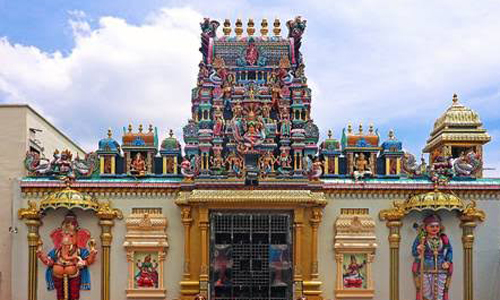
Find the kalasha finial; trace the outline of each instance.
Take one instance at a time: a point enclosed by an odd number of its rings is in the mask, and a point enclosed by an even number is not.
[[[268,29],[268,23],[267,19],[263,18],[265,19],[262,19],[261,25],[261,29],[260,31],[262,36],[267,36],[269,30]]]
[[[328,138],[331,139],[332,137],[332,131],[330,128],[328,131]]]
[[[454,94],[453,95],[453,100],[452,98],[453,104],[457,104],[458,102],[458,97],[456,93]]]
[[[131,133],[132,131],[132,124],[129,124],[128,127],[128,132]]]
[[[238,18],[236,21],[235,26],[236,24],[235,32],[237,37],[241,37],[241,36],[243,32],[242,23],[241,19]]]
[[[388,135],[388,136],[390,140],[394,140],[395,138],[394,130],[392,129],[390,129]]]
[[[141,123],[138,128],[140,134],[141,132],[142,134],[143,129],[143,125]]]
[[[276,18],[273,24],[274,28],[273,27],[273,32],[275,36],[280,36],[281,30],[280,26],[281,24],[279,19],[277,18]]]
[[[231,26],[231,23],[229,19],[225,19],[224,24],[223,22],[224,27],[223,28],[223,32],[225,36],[229,36],[230,35],[232,30],[230,26]]]
[[[149,132],[153,132],[153,125],[151,124],[149,124],[149,129],[148,127]]]
[[[372,134],[374,133],[374,127],[373,123],[370,123],[369,126],[369,133]]]
[[[352,132],[352,124],[349,120],[347,127],[347,131],[350,135]]]
[[[174,135],[174,133],[172,129],[170,129],[169,132],[169,136],[171,139]]]
[[[363,125],[361,122],[359,125],[359,134],[362,134],[363,132]]]
[[[112,132],[111,128],[109,128],[107,133],[108,137],[108,138],[112,138]]]
[[[248,21],[247,26],[248,26],[247,28],[247,32],[248,36],[253,36],[255,32],[255,27],[254,29],[255,24],[252,18],[251,17]]]

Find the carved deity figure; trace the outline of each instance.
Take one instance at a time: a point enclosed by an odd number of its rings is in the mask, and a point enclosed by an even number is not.
[[[257,63],[259,56],[259,52],[255,44],[256,43],[250,43],[247,48],[246,51],[245,57],[247,62],[249,66],[253,66]]]
[[[214,154],[211,158],[211,164],[213,169],[217,169],[218,170],[222,169],[224,164],[224,160],[220,149],[214,149]]]
[[[267,176],[273,172],[274,172],[274,165],[278,159],[274,157],[274,156],[271,151],[267,151],[264,155],[259,158],[260,172],[263,177]]]
[[[144,261],[138,260],[136,265],[139,270],[135,276],[135,279],[138,287],[158,287],[158,271],[157,273],[158,263],[154,260],[152,261],[151,255],[147,254],[144,258]]]
[[[140,152],[138,152],[135,156],[131,163],[130,168],[132,174],[140,176],[144,176],[146,173],[146,163]]]
[[[244,167],[243,160],[239,155],[237,155],[235,151],[233,151],[227,156],[226,161],[227,166],[228,164],[229,171],[233,174],[237,176],[241,176],[242,175],[244,171]]]
[[[287,109],[283,109],[281,113],[280,130],[280,136],[283,138],[287,138],[291,136],[291,123]]]
[[[362,273],[362,269],[366,266],[366,261],[360,264],[358,263],[355,255],[351,255],[350,258],[351,262],[346,266],[344,264],[344,268],[343,277],[344,287],[349,288],[362,288],[365,279]]]
[[[69,212],[65,217],[60,228],[55,229],[50,235],[54,243],[54,247],[47,255],[43,252],[42,247],[43,243],[39,240],[39,245],[36,252],[37,256],[48,267],[46,272],[47,290],[56,290],[57,300],[76,300],[80,299],[80,290],[90,290],[90,274],[88,268],[95,261],[97,253],[95,249],[95,242],[90,239],[90,233],[88,230],[80,229],[76,217],[73,213]],[[89,240],[89,251],[85,246]]]
[[[423,221],[423,223],[419,228],[419,232],[413,244],[412,253],[415,259],[413,265],[412,270],[416,287],[416,300],[449,300],[448,292],[453,270],[453,265],[452,261],[453,255],[451,243],[448,237],[443,231],[444,229],[441,223],[441,218],[434,214],[426,217]]]
[[[214,137],[218,137],[223,135],[225,122],[224,121],[222,109],[219,107],[218,106],[215,110],[214,115],[214,122],[213,133]]]
[[[372,173],[369,166],[370,162],[366,159],[364,154],[360,153],[356,158],[354,164],[354,171],[353,173],[355,180],[361,179],[367,175],[372,175]]]

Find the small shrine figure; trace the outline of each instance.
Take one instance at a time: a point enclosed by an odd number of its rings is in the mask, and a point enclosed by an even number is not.
[[[323,173],[324,162],[323,162],[317,157],[313,160],[308,156],[304,156],[304,171],[307,176],[308,176],[309,180],[316,181],[318,181],[321,176]]]
[[[286,109],[283,109],[281,115],[280,134],[281,138],[287,138],[291,136],[291,123],[289,119],[289,115]]]
[[[131,174],[141,176],[145,176],[146,174],[146,163],[140,152],[138,152],[132,161],[130,166]]]
[[[95,248],[95,242],[90,237],[90,232],[85,229],[80,229],[76,216],[70,211],[65,217],[60,228],[55,229],[50,235],[54,244],[54,248],[46,255],[42,249],[43,242],[39,241],[36,253],[38,258],[48,267],[46,271],[47,290],[56,290],[56,298],[59,300],[76,300],[80,299],[80,290],[90,290],[91,286],[90,279],[90,273],[87,267],[93,264],[96,258],[97,252]],[[87,242],[89,242],[90,251],[86,247]]]
[[[261,175],[261,176],[265,177],[274,172],[274,165],[278,159],[274,157],[274,156],[271,151],[267,151],[264,155],[259,158],[260,171]]]
[[[281,149],[280,156],[279,154],[278,160],[280,167],[279,165],[278,171],[282,174],[287,174],[291,168],[291,163],[292,159],[289,154],[289,150],[285,149]]]
[[[362,273],[362,269],[366,266],[366,261],[362,261],[364,263],[358,264],[355,254],[350,256],[351,261],[348,265],[344,265],[343,282],[345,288],[362,288],[365,279]]]
[[[211,158],[211,164],[213,169],[215,169],[219,170],[223,169],[224,164],[224,160],[222,156],[221,149],[214,149],[214,154]]]
[[[158,271],[157,273],[158,264],[155,260],[151,261],[152,259],[150,254],[144,257],[144,261],[138,260],[136,265],[139,271],[137,273],[135,277],[136,283],[138,287],[158,287]]]
[[[243,109],[240,103],[241,102],[235,102],[232,107],[233,119],[238,119],[242,117]]]
[[[214,113],[214,122],[213,133],[214,137],[219,137],[223,135],[224,129],[224,124],[225,124],[223,116],[222,109],[218,107],[217,107]]]
[[[246,51],[245,57],[246,61],[249,66],[253,66],[257,63],[259,56],[259,52],[255,44],[256,43],[250,43],[247,48]]]
[[[452,263],[453,253],[451,243],[448,237],[444,232],[444,227],[442,226],[441,219],[438,215],[435,214],[425,217],[422,225],[418,227],[419,232],[412,246],[412,253],[415,259],[413,264],[412,271],[417,290],[416,295],[416,300],[449,300],[448,294],[453,269],[453,261]]]
[[[372,173],[369,166],[370,164],[369,160],[366,159],[364,154],[360,152],[359,156],[356,157],[354,165],[354,169],[355,169],[353,173],[355,181],[363,178],[367,175],[371,177]]]
[[[71,177],[74,176],[72,168],[72,155],[70,151],[66,150],[62,151],[60,155],[58,150],[57,149],[54,153],[53,157],[54,157],[52,162],[51,163],[53,167],[53,171],[55,174],[64,175]]]
[[[229,171],[233,174],[239,177],[243,175],[244,168],[243,159],[234,152],[236,151],[232,151],[228,156],[226,159],[226,163],[228,166]]]

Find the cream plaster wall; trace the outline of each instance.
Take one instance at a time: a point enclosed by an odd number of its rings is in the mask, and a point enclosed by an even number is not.
[[[26,175],[23,163],[26,153],[29,149],[29,128],[35,128],[43,130],[36,134],[36,138],[41,141],[45,149],[45,154],[49,159],[56,148],[63,149],[70,149],[74,154],[79,153],[81,157],[84,153],[82,149],[31,108],[27,105],[0,105],[0,139],[2,143],[0,154],[0,208],[0,250],[0,254],[5,258],[10,258],[12,254],[12,236],[14,233],[9,232],[9,227],[16,228],[16,214],[19,203],[15,202],[15,197],[17,193],[12,192],[16,185],[15,181],[19,178]],[[17,272],[19,269],[12,270],[11,259],[0,259],[0,299],[12,299],[11,289],[13,272]]]
[[[384,222],[379,221],[378,212],[382,209],[390,207],[393,199],[386,199],[330,198],[329,202],[324,211],[323,221],[319,229],[319,263],[320,279],[323,283],[323,298],[328,299],[334,299],[336,268],[333,249],[334,231],[334,223],[342,208],[369,208],[371,217],[376,221],[376,233],[379,246],[377,250],[373,269],[375,284],[375,300],[389,300],[389,268],[390,262],[388,236],[389,231]],[[496,200],[478,200],[478,206],[487,212],[488,217],[485,223],[479,224],[475,231],[476,237],[474,248],[474,287],[475,299],[482,300],[493,300],[500,299],[500,287],[498,279],[500,274],[500,225],[500,203]],[[421,222],[423,216],[413,213],[404,219],[401,234],[402,238],[400,248],[400,300],[410,300],[415,299],[415,290],[411,270],[413,260],[411,249],[416,233],[412,226],[414,222]],[[452,276],[450,299],[463,299],[463,250],[461,238],[463,230],[459,227],[460,222],[454,213],[440,212],[447,234],[452,242],[453,252],[454,272]]]
[[[393,199],[341,198],[330,198],[324,212],[323,221],[319,229],[319,263],[320,279],[323,283],[322,289],[324,299],[333,299],[336,274],[333,246],[334,230],[333,225],[341,208],[369,208],[371,217],[376,221],[376,233],[379,245],[373,267],[376,293],[374,300],[389,300],[389,247],[387,239],[388,229],[384,223],[378,220],[378,212],[382,209],[390,207]],[[500,221],[496,216],[500,215],[500,206],[497,200],[479,200],[477,205],[488,213],[487,221],[477,226],[475,248],[475,295],[477,300],[493,300],[500,299],[500,288],[498,282],[500,271]],[[167,299],[176,299],[180,296],[179,285],[182,276],[183,254],[183,228],[180,217],[180,210],[174,203],[174,196],[125,196],[111,198],[113,205],[121,209],[126,217],[133,207],[161,207],[169,222],[167,232],[170,246],[165,264],[165,285],[167,289]],[[123,244],[126,232],[125,221],[117,221],[113,231],[114,236],[111,255],[111,300],[126,300],[127,270],[126,254]],[[415,290],[411,273],[411,265],[413,261],[411,254],[411,246],[416,234],[412,224],[423,219],[416,214],[411,214],[404,219],[404,225],[401,230],[402,237],[400,255],[400,290],[401,300],[413,300]],[[454,272],[451,285],[450,299],[462,299],[463,279],[463,255],[461,239],[462,232],[457,218],[453,213],[443,212],[441,215],[454,251]],[[16,270],[15,279],[13,284],[15,292],[14,300],[26,300],[27,256],[26,226],[19,224],[19,232],[14,239]],[[48,233],[59,225],[65,213],[64,211],[53,211],[44,218],[44,225],[40,231],[45,244],[44,248],[48,250],[51,243]],[[92,292],[82,292],[81,300],[100,299],[100,259],[91,267],[92,277]],[[100,232],[97,221],[91,214],[79,211],[78,215],[82,227],[89,228],[100,246],[99,236]],[[45,288],[44,268],[39,261],[39,299],[55,299],[54,292],[47,292]],[[22,199],[23,207],[28,199]],[[110,198],[100,198],[101,202]]]

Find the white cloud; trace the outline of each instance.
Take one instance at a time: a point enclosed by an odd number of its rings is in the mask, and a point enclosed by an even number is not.
[[[0,39],[0,93],[6,96],[8,102],[20,102],[29,103],[53,119],[60,126],[89,150],[95,149],[97,140],[105,135],[105,131],[109,126],[119,130],[130,122],[136,126],[141,122],[145,125],[153,123],[164,136],[167,128],[175,128],[178,134],[190,114],[190,91],[196,81],[197,65],[200,59],[199,49],[199,21],[203,17],[192,9],[164,9],[153,15],[142,25],[131,25],[121,18],[108,17],[100,18],[98,28],[91,30],[82,13],[77,13],[78,18],[69,21],[74,31],[76,44],[69,55],[63,57],[60,53],[45,53],[35,47],[25,46],[11,43],[6,38]],[[115,136],[122,136],[119,131]]]

